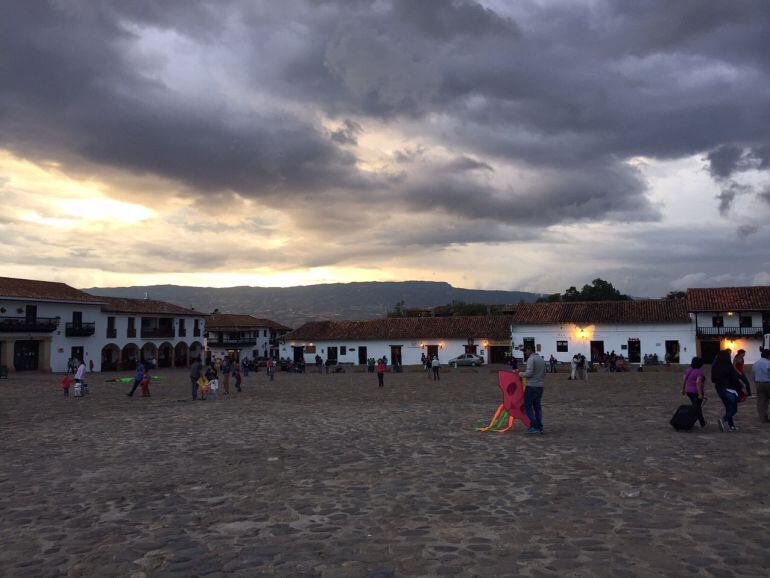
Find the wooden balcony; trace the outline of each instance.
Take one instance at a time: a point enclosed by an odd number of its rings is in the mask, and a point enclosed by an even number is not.
[[[50,333],[57,329],[60,319],[56,318],[37,317],[32,319],[25,317],[0,317],[0,332],[7,333]]]
[[[761,336],[763,333],[763,327],[759,326],[757,327],[697,327],[697,335],[700,337],[708,337],[712,336],[717,337],[750,337]]]
[[[164,338],[174,338],[174,327],[151,327],[149,328],[141,328],[141,338],[145,339]]]

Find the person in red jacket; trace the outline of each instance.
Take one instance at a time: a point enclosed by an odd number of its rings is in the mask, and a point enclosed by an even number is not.
[[[384,384],[384,380],[385,364],[384,359],[380,358],[377,365],[376,370],[375,369],[377,375],[379,387],[383,388]]]

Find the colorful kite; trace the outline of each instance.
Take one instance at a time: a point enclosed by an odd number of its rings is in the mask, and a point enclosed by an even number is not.
[[[117,378],[105,380],[107,382],[131,383],[133,383],[135,378],[133,377],[120,377],[122,378]],[[150,378],[153,381],[157,381],[165,379],[163,376],[155,375],[151,375]]]
[[[523,409],[524,393],[525,384],[517,371],[498,371],[498,384],[503,394],[503,401],[486,427],[477,427],[475,431],[488,431],[505,432],[515,427],[515,419],[519,419],[526,428],[530,427],[530,421]]]

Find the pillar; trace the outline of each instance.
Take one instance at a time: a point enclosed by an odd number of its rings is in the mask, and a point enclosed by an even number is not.
[[[39,361],[39,370],[43,372],[51,373],[52,371],[51,359],[52,339],[50,338],[40,340]]]
[[[0,365],[5,365],[7,369],[10,373],[15,370],[13,360],[15,339],[4,339],[0,348]]]

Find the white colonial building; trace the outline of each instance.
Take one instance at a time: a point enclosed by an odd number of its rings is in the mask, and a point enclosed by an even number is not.
[[[443,362],[465,353],[474,353],[483,357],[486,362],[503,362],[510,353],[511,318],[507,316],[475,316],[471,317],[424,317],[390,318],[361,321],[328,321],[307,323],[282,337],[280,357],[312,365],[317,354],[321,357],[324,363],[349,363],[355,365],[366,365],[368,359],[387,356],[389,363],[405,365],[420,365],[423,353],[431,358],[435,355]]]
[[[160,301],[137,299],[122,299],[94,296],[61,283],[0,277],[0,365],[11,371],[31,370],[66,372],[70,358],[83,359],[94,371],[131,369],[141,360],[161,367],[186,366],[191,358],[203,354],[204,316],[199,312]]]
[[[186,367],[194,357],[203,357],[205,322],[201,312],[158,300],[100,297],[105,303],[101,308],[101,315],[97,329],[97,334],[100,357],[99,363],[94,369],[99,371],[135,369],[138,361],[161,368],[176,367]]]
[[[686,299],[629,301],[536,303],[517,305],[511,321],[511,334],[513,347],[522,351],[528,344],[546,358],[552,355],[560,362],[568,362],[578,353],[596,362],[603,353],[614,352],[625,357],[631,363],[640,363],[646,355],[657,355],[661,362],[668,358],[672,363],[689,363],[691,357],[696,356],[696,345],[693,319],[688,313]]]
[[[290,329],[270,319],[264,319],[246,315],[216,313],[206,317],[206,356],[222,357],[229,356],[237,361],[246,358],[254,359],[258,358],[277,357],[278,353],[278,339]]]
[[[0,364],[9,371],[22,370],[65,371],[70,357],[81,357],[98,365],[99,339],[97,335],[97,328],[104,300],[85,293],[62,283],[0,277]]]
[[[687,294],[688,309],[693,317],[697,339],[699,355],[709,362],[720,349],[746,350],[745,363],[751,364],[758,360],[765,335],[770,334],[770,287],[766,286],[750,287],[706,288],[688,289]]]

